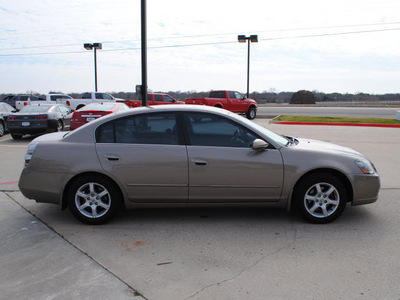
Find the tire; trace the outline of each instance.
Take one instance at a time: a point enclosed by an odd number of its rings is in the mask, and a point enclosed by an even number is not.
[[[63,122],[62,120],[58,120],[57,122],[57,126],[55,130],[55,132],[58,132],[63,131],[64,125],[63,126]]]
[[[312,223],[323,224],[331,222],[338,218],[343,212],[346,206],[348,196],[344,184],[334,175],[327,173],[315,173],[308,176],[298,184],[294,192],[294,197],[295,205],[306,220]]]
[[[251,120],[255,119],[256,115],[256,111],[255,107],[250,107],[246,113],[246,117]]]
[[[73,182],[69,188],[67,197],[69,209],[76,218],[82,222],[87,224],[94,225],[104,224],[105,223],[113,218],[117,212],[120,206],[121,200],[120,192],[114,183],[108,179],[98,176],[82,176]]]
[[[12,138],[16,140],[20,140],[21,139],[23,135],[21,134],[17,134],[11,133]]]
[[[5,131],[5,127],[2,121],[0,121],[0,137],[2,137],[4,135]]]

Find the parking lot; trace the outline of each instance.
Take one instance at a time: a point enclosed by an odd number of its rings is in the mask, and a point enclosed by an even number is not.
[[[382,188],[377,202],[367,206],[348,207],[339,219],[328,225],[312,225],[285,211],[272,209],[151,209],[122,212],[113,222],[100,226],[81,225],[68,211],[62,211],[55,205],[36,203],[23,197],[18,190],[17,183],[22,167],[26,148],[31,138],[15,141],[7,134],[0,139],[1,166],[0,171],[0,270],[0,299],[69,299],[73,298],[90,299],[224,299],[400,299],[400,263],[398,258],[400,254],[400,208],[398,204],[400,196],[400,176],[398,170],[400,163],[400,128],[270,125],[266,119],[257,119],[261,124],[278,133],[327,141],[350,147],[368,156],[374,163],[381,177]]]

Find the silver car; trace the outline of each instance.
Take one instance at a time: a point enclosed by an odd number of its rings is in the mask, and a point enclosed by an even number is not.
[[[347,204],[358,205],[376,202],[380,186],[380,180],[374,166],[366,157],[352,149],[324,142],[278,135],[255,123],[235,114],[222,109],[203,106],[176,105],[137,108],[109,115],[89,123],[72,132],[60,132],[38,137],[29,144],[25,159],[25,165],[19,181],[19,188],[25,197],[41,202],[58,204],[63,209],[68,207],[76,218],[83,222],[91,224],[101,224],[113,217],[120,208],[128,209],[145,207],[254,206],[271,206],[298,210],[309,222],[324,223],[332,221],[341,215]]]

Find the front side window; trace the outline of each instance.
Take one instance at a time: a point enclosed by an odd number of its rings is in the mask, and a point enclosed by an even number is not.
[[[185,121],[191,145],[198,146],[236,147],[251,147],[254,140],[259,137],[254,133],[245,127],[241,125],[223,117],[204,113],[187,113],[185,116]]]
[[[235,98],[238,99],[244,99],[243,95],[239,94],[241,93],[235,92]]]
[[[121,118],[105,124],[99,127],[97,134],[97,143],[119,143],[142,144],[161,144],[178,145],[179,143],[178,133],[176,123],[176,115],[173,113],[162,113],[158,114],[151,114],[137,115]]]
[[[170,97],[166,95],[164,95],[164,101],[167,102],[171,103],[175,102],[174,99],[173,99]]]
[[[103,96],[103,94],[101,93],[96,93],[95,95],[96,99],[104,99]]]
[[[102,95],[104,99],[111,100],[113,100],[113,97],[111,95],[107,94],[104,94]]]

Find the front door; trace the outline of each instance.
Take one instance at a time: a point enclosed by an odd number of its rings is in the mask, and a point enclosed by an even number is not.
[[[283,161],[279,150],[273,148],[262,151],[256,151],[251,148],[251,144],[258,136],[241,125],[222,117],[200,113],[191,113],[184,116],[191,145],[188,146],[189,175],[189,204],[202,203],[236,203],[243,202],[250,203],[278,201],[280,197],[283,183]]]

